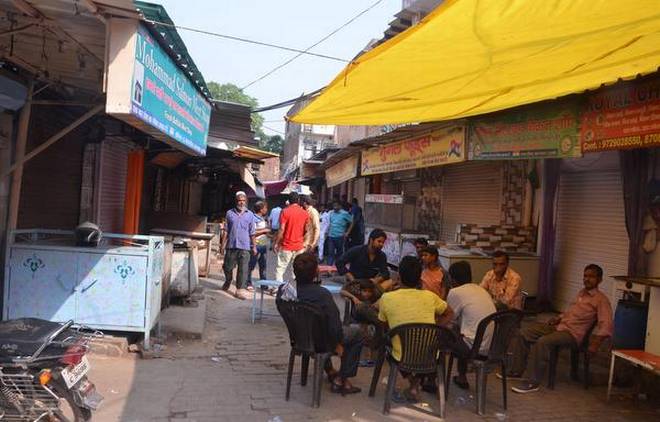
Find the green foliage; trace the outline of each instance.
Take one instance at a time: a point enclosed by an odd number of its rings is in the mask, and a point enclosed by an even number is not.
[[[274,135],[268,138],[267,142],[260,142],[260,148],[264,149],[264,150],[279,154],[282,154],[284,146],[284,138],[279,135]]]
[[[230,83],[220,84],[216,82],[209,82],[207,85],[211,94],[213,99],[230,102],[247,105],[254,109],[259,106],[257,99],[246,94],[237,85]],[[251,127],[255,134],[259,137],[263,135],[262,128],[264,117],[257,113],[252,113],[252,118]]]

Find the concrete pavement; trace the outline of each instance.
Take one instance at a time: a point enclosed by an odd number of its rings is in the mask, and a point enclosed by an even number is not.
[[[331,393],[328,384],[324,382],[320,409],[311,408],[311,385],[299,386],[299,364],[294,373],[294,382],[290,402],[284,400],[285,377],[289,348],[287,330],[279,317],[267,317],[253,325],[249,322],[250,301],[241,301],[218,289],[223,280],[204,281],[206,300],[206,324],[203,338],[199,340],[172,337],[167,340],[167,347],[158,359],[143,360],[134,355],[121,358],[94,356],[91,377],[107,400],[94,419],[100,421],[170,421],[191,422],[220,421],[257,422],[278,421],[436,421],[441,419],[427,413],[437,410],[437,399],[431,395],[425,395],[426,404],[415,408],[394,405],[389,418],[381,414],[385,384],[380,384],[375,398],[368,398],[367,393],[372,369],[361,369],[354,383],[363,389],[363,393],[345,397]],[[567,371],[560,368],[556,390],[521,396],[510,392],[508,412],[501,409],[501,383],[492,374],[489,378],[486,417],[475,415],[474,390],[464,392],[452,387],[448,403],[446,420],[451,421],[620,421],[645,421],[660,420],[660,406],[654,408],[647,402],[636,404],[628,400],[605,401],[605,387],[598,385],[586,391],[578,384],[567,380]],[[265,306],[271,311],[275,311],[273,297],[267,297]],[[475,380],[470,376],[472,387]]]

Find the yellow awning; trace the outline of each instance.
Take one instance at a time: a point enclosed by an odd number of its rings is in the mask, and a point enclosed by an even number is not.
[[[294,122],[304,123],[350,125],[372,125],[445,120],[485,113],[557,97],[598,87],[602,84],[656,71],[660,64],[660,0],[447,0],[420,23],[385,43],[366,53],[347,66],[314,101],[292,118]]]

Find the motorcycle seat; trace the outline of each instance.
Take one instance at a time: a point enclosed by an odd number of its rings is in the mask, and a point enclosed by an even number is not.
[[[62,327],[62,323],[53,322],[35,318],[23,318],[0,322],[0,362],[9,362],[18,357],[27,357],[32,355],[57,331]]]

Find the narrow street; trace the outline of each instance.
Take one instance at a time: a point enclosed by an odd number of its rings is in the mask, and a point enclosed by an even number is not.
[[[311,385],[304,387],[294,382],[290,402],[284,400],[286,369],[289,348],[287,331],[279,316],[266,317],[252,326],[249,320],[251,301],[241,301],[218,289],[222,282],[217,278],[204,280],[206,308],[205,332],[202,340],[170,340],[160,359],[141,359],[134,353],[120,359],[94,355],[91,376],[106,399],[101,410],[95,414],[94,420],[134,422],[149,421],[179,421],[183,422],[224,421],[257,422],[278,421],[431,421],[442,420],[424,412],[437,410],[437,398],[425,393],[426,403],[417,409],[394,405],[388,418],[381,413],[385,386],[381,381],[375,398],[368,398],[367,393],[372,370],[360,368],[355,384],[363,389],[363,393],[345,397],[331,393],[328,384],[324,382],[320,409],[311,408]],[[509,409],[505,413],[501,407],[501,385],[495,375],[490,375],[486,418],[475,414],[473,389],[468,393],[451,386],[446,421],[596,421],[601,422],[658,420],[660,414],[643,403],[637,409],[632,400],[605,402],[605,385],[600,384],[585,392],[580,384],[568,381],[568,368],[559,368],[557,390],[522,396],[509,392]],[[266,295],[265,311],[275,312],[274,299]],[[299,381],[299,365],[294,371],[294,381]],[[400,376],[397,385],[404,385]],[[382,377],[388,372],[384,367]]]

